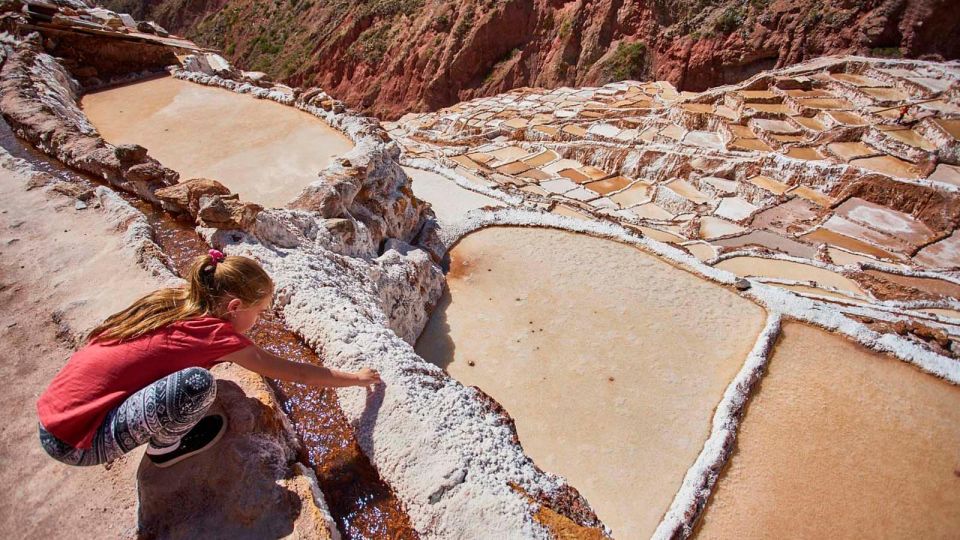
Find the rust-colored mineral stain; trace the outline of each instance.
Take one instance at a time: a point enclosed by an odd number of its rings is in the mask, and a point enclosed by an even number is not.
[[[344,537],[352,539],[414,539],[418,536],[400,502],[389,487],[380,478],[376,470],[359,446],[354,431],[341,410],[334,390],[280,381],[271,381],[285,411],[291,419],[305,447],[307,461],[311,464],[338,527]],[[321,365],[321,359],[285,327],[280,319],[272,313],[265,313],[249,336],[263,348],[289,360]]]
[[[751,401],[737,439],[737,448],[720,480],[702,518],[698,538],[757,539],[780,535],[792,538],[955,538],[960,527],[960,482],[954,473],[960,466],[960,389],[897,359],[872,352],[841,337],[800,323],[787,323],[758,393]]]

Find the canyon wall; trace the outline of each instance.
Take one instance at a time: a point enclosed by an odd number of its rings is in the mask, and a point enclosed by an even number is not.
[[[824,55],[853,53],[877,56],[948,59],[960,57],[960,4],[949,0],[706,0],[494,1],[402,0],[257,2],[253,0],[152,0],[145,2],[102,0],[102,5],[117,11],[131,11],[136,18],[152,18],[170,30],[224,51],[231,62],[243,69],[263,71],[294,86],[320,86],[352,107],[390,120],[412,111],[434,110],[464,100],[526,86],[548,87],[592,85],[623,79],[670,81],[681,90],[700,91],[712,86],[740,81],[761,71]]]

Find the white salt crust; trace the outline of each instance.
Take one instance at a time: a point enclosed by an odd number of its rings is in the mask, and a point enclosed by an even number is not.
[[[738,428],[746,405],[755,387],[761,379],[782,326],[781,315],[771,312],[764,327],[741,369],[729,385],[716,409],[712,423],[710,435],[697,459],[688,471],[679,490],[661,522],[651,537],[656,540],[667,540],[678,537],[689,537],[697,518],[704,508],[723,467],[734,448]]]
[[[510,440],[511,432],[499,423],[499,416],[485,408],[475,394],[416,356],[408,342],[416,324],[410,327],[407,342],[386,328],[398,326],[383,310],[383,301],[403,294],[393,288],[409,286],[409,280],[430,283],[425,255],[420,255],[419,271],[407,272],[405,286],[402,279],[380,279],[384,258],[416,258],[417,249],[390,252],[373,262],[338,255],[319,246],[289,250],[265,247],[248,236],[237,242],[216,234],[210,237],[230,252],[251,254],[263,261],[282,289],[286,320],[315,348],[321,348],[330,365],[349,370],[368,364],[380,369],[389,385],[368,396],[356,388],[339,391],[345,413],[357,424],[361,445],[407,507],[415,527],[427,537],[542,537],[547,533],[530,519],[529,505],[504,485],[511,480],[532,493],[549,493],[563,486],[560,478],[539,472]],[[850,305],[839,308],[836,302],[804,297],[752,278],[750,290],[740,293],[768,309],[768,323],[736,378],[732,381],[716,411],[710,436],[654,536],[660,538],[689,535],[733,444],[740,415],[754,385],[761,376],[784,318],[800,320],[844,335],[876,351],[890,353],[954,384],[960,384],[960,362],[931,352],[899,336],[877,333],[843,314],[863,314],[883,320],[895,320],[918,315],[904,311],[921,307],[957,308],[956,302],[881,302],[874,306]],[[665,258],[685,269],[720,284],[730,285],[739,279],[733,274],[702,263],[685,252],[655,240],[639,237],[614,223],[577,220],[553,214],[517,209],[471,210],[454,230],[439,231],[447,249],[464,235],[487,226],[532,226],[556,228],[626,242]],[[523,204],[523,199],[470,181],[429,159],[402,157],[402,164],[436,172],[462,187],[514,205]],[[181,77],[287,103],[292,101],[291,95],[212,77],[192,74]],[[350,115],[302,107],[349,134]],[[777,157],[765,161],[764,172],[794,169],[800,161]],[[786,256],[774,257],[843,273],[843,267]],[[820,179],[841,177],[846,166],[823,164]],[[899,273],[944,279],[944,275],[898,269]],[[713,258],[712,263],[740,254],[759,255],[748,250]],[[648,147],[676,152],[676,148],[657,144]],[[397,264],[418,266],[417,262],[397,260]],[[432,446],[429,456],[416,450]],[[749,153],[729,152],[732,159]],[[484,426],[479,432],[465,426]],[[375,279],[363,278],[368,271]]]
[[[371,392],[356,388],[337,389],[341,407],[357,431],[358,443],[407,509],[412,525],[423,538],[550,538],[549,532],[532,518],[539,506],[512,488],[514,484],[533,497],[550,497],[567,489],[563,478],[539,470],[514,439],[516,434],[473,388],[467,388],[415,354],[411,344],[425,325],[430,309],[442,293],[443,276],[426,252],[395,240],[388,241],[384,254],[375,259],[368,254],[342,255],[328,248],[343,247],[315,233],[317,218],[307,213],[275,208],[260,214],[273,223],[256,225],[257,238],[247,233],[198,229],[209,241],[229,254],[242,254],[259,260],[275,281],[286,324],[302,336],[309,346],[321,353],[327,366],[350,371],[369,366],[378,370],[386,384]],[[296,106],[327,121],[357,143],[356,152],[362,152],[361,144],[388,145],[365,135],[371,121],[354,115],[326,110],[296,102]],[[289,95],[218,77],[171,69],[174,77],[290,104],[294,102]],[[300,234],[293,240],[290,230],[314,231],[313,236]],[[463,186],[478,192],[476,183]]]

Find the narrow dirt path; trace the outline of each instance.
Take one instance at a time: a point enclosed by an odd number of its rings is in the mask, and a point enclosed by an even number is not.
[[[109,470],[103,467],[71,468],[48,457],[37,442],[36,399],[73,351],[71,339],[93,322],[123,307],[136,297],[158,286],[154,278],[139,268],[122,247],[122,238],[94,206],[78,211],[73,197],[44,193],[43,188],[26,191],[29,175],[11,169],[7,158],[0,169],[0,306],[0,347],[5,361],[0,362],[0,380],[5,381],[5,389],[0,394],[0,412],[4,417],[0,439],[0,500],[0,533],[5,537],[38,538],[130,538],[135,536],[136,514],[136,469],[143,455],[140,448],[115,463]]]

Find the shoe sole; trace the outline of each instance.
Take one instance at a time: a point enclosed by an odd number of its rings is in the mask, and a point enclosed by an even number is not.
[[[148,459],[156,468],[167,468],[195,455],[205,452],[217,444],[227,431],[228,427],[228,422],[226,414],[221,414],[223,421],[223,427],[209,444],[192,452],[185,454],[166,462],[160,463],[154,463],[153,461]]]

